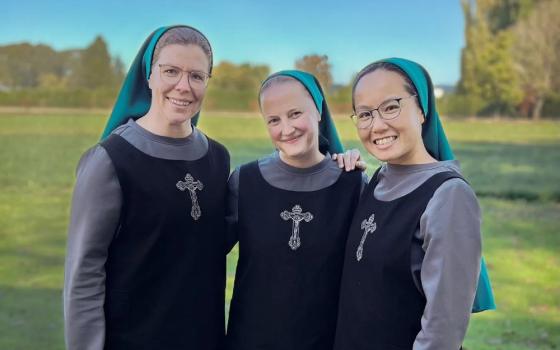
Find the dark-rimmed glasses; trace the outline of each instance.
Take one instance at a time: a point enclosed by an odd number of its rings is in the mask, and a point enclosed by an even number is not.
[[[410,96],[406,97],[391,99],[384,102],[374,109],[362,110],[357,111],[352,115],[350,117],[358,129],[365,129],[369,128],[372,124],[374,119],[374,111],[377,111],[380,118],[384,120],[391,120],[396,118],[399,116],[401,109],[401,100],[418,96],[415,94]]]

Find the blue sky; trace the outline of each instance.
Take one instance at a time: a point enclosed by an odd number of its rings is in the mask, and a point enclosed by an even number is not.
[[[151,1],[141,0],[126,2],[117,0],[79,1],[60,0],[51,2],[35,0],[17,2],[9,0],[0,6],[0,45],[23,42],[44,43],[58,49],[86,47],[100,33],[108,43],[111,54],[120,56],[127,65],[131,62],[141,44],[149,33],[159,26],[173,24],[190,24],[207,35],[214,49],[216,62],[227,60],[237,63],[248,62],[268,64],[273,71],[292,68],[296,59],[306,54],[325,54],[329,56],[335,82],[346,83],[365,65],[377,59],[393,56],[404,57],[418,61],[427,68],[436,84],[455,84],[460,76],[460,55],[464,42],[464,21],[459,0],[408,1],[404,0],[385,1],[369,0],[309,1],[301,0],[267,1],[165,0]]]

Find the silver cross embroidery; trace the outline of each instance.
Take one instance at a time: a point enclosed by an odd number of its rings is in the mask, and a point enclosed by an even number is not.
[[[370,214],[372,215],[367,219],[363,220],[361,224],[361,229],[364,230],[360,243],[357,250],[356,255],[357,261],[360,261],[362,259],[363,249],[364,243],[366,239],[368,233],[373,233],[376,229],[376,224],[374,221],[374,214]]]
[[[182,191],[189,190],[190,196],[192,203],[191,216],[195,221],[199,219],[201,215],[201,210],[197,200],[196,190],[201,190],[205,187],[200,180],[195,181],[194,179],[188,172],[185,177],[185,181],[178,181],[176,185],[177,188]]]
[[[303,221],[309,222],[313,219],[313,215],[308,212],[303,213],[302,209],[299,205],[295,205],[291,212],[283,211],[280,215],[282,219],[287,220],[291,219],[293,221],[292,230],[292,234],[289,241],[289,245],[292,250],[298,249],[301,244],[299,233],[299,225],[300,221],[305,220]]]

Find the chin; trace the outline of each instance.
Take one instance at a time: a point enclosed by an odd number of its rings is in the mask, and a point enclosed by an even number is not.
[[[408,161],[407,162],[407,158],[403,155],[393,156],[387,156],[386,154],[386,156],[378,158],[380,161],[385,162],[392,164],[404,165],[407,164],[415,164]]]
[[[279,149],[285,156],[289,158],[296,159],[302,157],[302,152],[293,151],[291,150]]]
[[[193,118],[196,113],[193,113],[189,111],[185,113],[179,113],[175,112],[167,114],[167,120],[168,120],[170,124],[182,124],[189,121]]]
[[[384,162],[390,162],[394,160],[395,160],[396,157],[393,155],[390,154],[392,153],[380,151],[376,149],[374,150],[370,149],[367,151],[379,161]]]
[[[178,118],[180,117],[168,117],[167,120],[169,125],[181,125],[186,123],[189,119],[184,117]]]
[[[282,151],[285,155],[290,157],[293,158],[298,158],[303,156],[307,153],[310,152],[299,145],[294,145],[290,147],[289,145],[282,145],[282,147],[278,147],[278,149]]]

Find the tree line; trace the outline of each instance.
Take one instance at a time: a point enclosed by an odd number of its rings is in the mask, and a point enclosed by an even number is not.
[[[46,45],[32,45],[28,43],[9,45],[0,47],[0,105],[37,106],[83,107],[106,107],[112,103],[123,79],[125,67],[122,61],[118,58],[112,58],[109,53],[104,39],[99,36],[85,49],[57,51]]]
[[[560,0],[461,0],[465,21],[465,45],[461,54],[461,77],[453,92],[445,94],[438,102],[440,113],[447,116],[505,116],[535,119],[560,116]],[[111,57],[104,39],[99,36],[85,49],[57,51],[45,45],[17,44],[0,47],[0,105],[82,107],[95,107],[110,108],[113,104],[125,73],[125,66],[118,57]],[[272,72],[267,64],[236,64],[222,60],[214,69],[205,100],[206,108],[215,110],[258,111],[257,93],[262,80]],[[334,84],[331,73],[332,67],[326,55],[310,54],[295,60],[294,67],[314,74],[320,81],[332,110],[339,113],[351,113],[351,80],[345,84]]]

